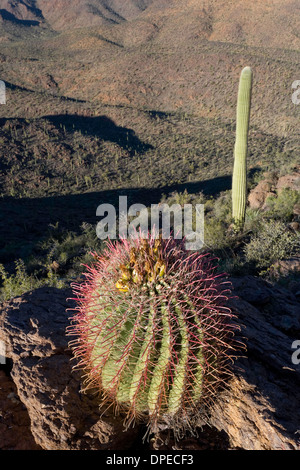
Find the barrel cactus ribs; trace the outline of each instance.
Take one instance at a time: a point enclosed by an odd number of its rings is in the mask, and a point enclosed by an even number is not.
[[[69,328],[69,334],[76,337],[70,344],[77,359],[77,366],[85,371],[85,388],[98,389],[101,394],[101,403],[113,404],[117,411],[124,412],[126,425],[142,418],[153,430],[160,421],[175,422],[188,422],[190,416],[210,403],[214,398],[230,373],[230,359],[234,349],[234,316],[226,303],[230,293],[225,276],[217,273],[215,260],[208,255],[185,251],[183,242],[170,238],[166,240],[150,235],[145,239],[140,235],[133,239],[109,242],[105,251],[100,255],[94,254],[94,264],[87,268],[84,282],[72,285],[77,304]]]

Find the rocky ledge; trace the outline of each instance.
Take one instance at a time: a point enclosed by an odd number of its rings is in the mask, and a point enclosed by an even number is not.
[[[4,304],[0,314],[0,339],[5,346],[6,354],[6,374],[0,370],[0,427],[1,431],[0,448],[20,448],[53,450],[100,449],[119,450],[136,449],[141,442],[141,426],[125,431],[122,416],[115,416],[111,410],[100,409],[97,396],[80,392],[82,379],[80,372],[72,370],[74,363],[65,332],[71,314],[65,309],[72,308],[71,291],[45,287],[25,294]],[[198,437],[187,437],[174,444],[167,430],[161,432],[144,445],[156,449],[189,449],[220,448],[225,449],[299,449],[300,433],[299,425],[300,377],[300,365],[293,361],[293,355],[299,359],[292,346],[295,340],[300,340],[300,286],[293,285],[293,292],[250,276],[232,279],[235,297],[230,301],[233,309],[237,313],[241,329],[240,334],[247,346],[245,354],[234,363],[234,375],[212,409],[206,426],[199,430]],[[25,436],[22,442],[21,435]]]

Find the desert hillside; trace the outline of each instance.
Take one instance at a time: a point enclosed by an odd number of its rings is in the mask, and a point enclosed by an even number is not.
[[[143,16],[161,23],[166,36],[177,37],[179,41],[200,37],[204,37],[211,41],[225,42],[255,46],[259,46],[265,48],[274,47],[286,49],[299,49],[299,2],[292,0],[283,1],[277,0],[229,0],[188,0],[184,2],[177,0],[165,1],[155,0]]]
[[[299,80],[300,46],[300,0],[0,0],[0,449],[81,449],[181,450],[224,449],[299,450],[299,378],[298,347],[300,335],[300,197],[299,120],[300,106],[292,97]],[[196,261],[185,252],[143,243],[128,253],[129,259],[103,252],[104,242],[97,235],[100,204],[112,204],[118,220],[120,196],[127,196],[128,209],[133,203],[144,204],[149,211],[152,204],[202,205],[204,212],[204,245],[195,251]],[[97,363],[93,371],[111,361],[115,386],[106,388],[107,399],[119,384],[125,389],[115,395],[128,403],[136,418],[165,406],[167,420],[145,440],[145,422],[124,433],[124,420],[102,408],[98,393],[81,394],[82,376],[71,370],[72,351],[67,342],[66,329],[71,321],[66,309],[73,305],[72,283],[82,283],[84,270],[98,259],[94,274],[101,265],[103,286],[92,282],[86,304],[93,309],[91,316],[79,308],[85,340],[100,327],[86,351]],[[239,79],[244,67],[249,81],[253,72],[252,99],[244,102],[250,114],[247,157],[240,193],[233,186],[241,180],[233,175]],[[236,316],[242,357],[235,361],[235,345],[226,358],[216,356],[218,343],[223,355],[226,337]],[[222,371],[227,387],[222,396],[215,384],[223,360],[233,359],[232,369]],[[104,354],[106,329],[117,332],[117,348],[112,342]],[[224,296],[210,282],[227,272]],[[240,218],[235,220],[232,202],[242,201]],[[208,252],[215,268],[198,264]],[[196,396],[188,415],[180,412],[190,407],[183,397]],[[110,311],[116,316],[116,325],[110,324]],[[90,381],[98,386],[105,374]],[[212,407],[212,395],[219,397]]]
[[[3,20],[35,24],[46,22],[49,27],[58,30],[95,26],[105,24],[116,24],[137,18],[140,14],[143,20],[157,25],[163,32],[164,37],[170,36],[181,41],[188,35],[203,36],[212,41],[228,42],[256,46],[295,49],[299,48],[299,3],[295,0],[288,0],[284,2],[277,0],[235,0],[231,1],[219,0],[188,0],[184,2],[180,0],[75,0],[54,0],[50,2],[46,0],[26,0],[18,2],[11,0],[0,0],[0,15]]]
[[[174,189],[184,190],[188,183],[195,190],[202,189],[215,194],[230,187],[235,129],[237,88],[241,69],[246,65],[252,66],[254,79],[252,98],[248,164],[251,174],[267,171],[289,172],[299,160],[299,107],[292,102],[292,83],[299,78],[299,7],[295,1],[194,1],[164,0],[142,1],[96,0],[92,2],[59,0],[52,2],[26,0],[18,2],[0,0],[1,25],[0,78],[6,82],[7,104],[0,108],[1,117],[0,178],[2,195],[16,197],[40,197],[127,188],[166,193]]]
[[[158,110],[162,112],[173,112],[178,110],[211,119],[219,118],[231,122],[235,117],[236,86],[241,68],[246,64],[251,65],[255,74],[252,119],[253,125],[268,133],[296,138],[298,134],[298,110],[291,101],[291,85],[297,78],[299,58],[299,4],[294,1],[231,1],[215,0],[189,1],[169,0],[139,1],[99,0],[91,2],[72,1],[72,9],[68,0],[57,0],[50,3],[44,0],[17,2],[0,0],[0,17],[2,21],[1,65],[3,78],[13,84],[23,88],[46,92],[49,87],[49,78],[61,95],[90,102],[94,105],[117,105]],[[29,108],[34,116],[37,112],[34,105]],[[7,112],[14,114],[15,106]]]
[[[82,27],[98,25],[109,23],[116,24],[134,18],[151,4],[153,0],[95,0],[89,1],[71,0],[54,0],[50,2],[47,0],[26,0],[19,2],[8,0],[1,0],[0,5],[0,16],[2,20],[12,21],[26,25],[46,24],[55,30],[68,29],[75,27]]]

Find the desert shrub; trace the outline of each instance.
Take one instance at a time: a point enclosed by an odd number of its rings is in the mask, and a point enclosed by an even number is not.
[[[276,196],[272,196],[268,197],[266,201],[267,209],[267,215],[275,219],[280,219],[283,221],[289,221],[292,217],[293,213],[293,209],[296,204],[300,203],[300,192],[289,188],[285,188]]]
[[[213,211],[215,218],[221,222],[229,225],[231,223],[232,219],[232,202],[231,189],[230,191],[226,191],[222,192],[214,202],[213,207]]]
[[[249,243],[245,246],[244,250],[245,258],[248,263],[254,264],[258,268],[268,269],[277,261],[291,256],[299,251],[300,247],[300,232],[296,233],[289,230],[284,223],[280,221],[270,220],[264,224],[258,234],[252,236]]]
[[[89,253],[95,250],[101,251],[102,242],[97,237],[95,229],[91,224],[83,223],[79,234],[71,231],[67,231],[59,228],[58,224],[52,226],[47,237],[38,245],[39,256],[35,260],[36,264],[41,266],[41,268],[45,268],[45,257],[47,260],[46,265],[52,269],[53,263],[57,263],[57,270],[66,277],[73,277],[81,273],[82,269],[81,265],[90,259]]]
[[[46,275],[42,278],[38,277],[36,273],[28,274],[24,260],[20,259],[15,262],[15,272],[10,274],[6,270],[3,264],[0,264],[0,279],[2,279],[2,286],[0,286],[0,301],[5,301],[24,294],[25,293],[43,286],[43,285],[47,285],[51,287],[61,288],[65,287],[65,282],[61,279],[60,279],[48,258],[45,267]]]
[[[161,203],[165,203],[171,206],[171,205],[175,204],[179,204],[182,206],[185,204],[205,204],[206,200],[206,199],[205,195],[201,192],[197,194],[192,194],[187,192],[187,188],[182,192],[175,191],[169,194],[169,196],[163,195],[161,201]]]
[[[205,212],[206,214],[213,211],[214,207],[214,202],[215,202],[212,196],[208,198],[205,201]]]
[[[203,250],[219,253],[220,251],[232,246],[233,238],[228,229],[232,220],[231,201],[231,190],[221,192],[217,198],[207,197],[202,193],[190,194],[185,190],[185,191],[181,193],[175,192],[171,193],[169,197],[164,196],[161,201],[170,205],[175,204],[192,204],[194,208],[198,204],[203,204],[204,206],[205,217],[204,224],[204,245]],[[193,223],[193,231],[196,227]]]
[[[165,203],[171,205],[175,204],[179,204],[182,205],[191,203],[191,196],[187,191],[185,188],[184,192],[179,192],[175,191],[170,194],[169,196],[163,195],[161,201],[161,203]]]
[[[212,251],[218,251],[226,248],[228,244],[228,239],[227,235],[226,228],[222,222],[213,217],[205,219],[204,228],[204,243],[205,249]]]
[[[253,209],[247,206],[246,210],[244,228],[244,232],[246,233],[251,232],[255,234],[257,234],[261,229],[262,225],[266,224],[265,223],[264,215],[262,211],[258,209]]]
[[[0,289],[0,301],[10,300],[11,298],[19,296],[32,289],[40,287],[41,283],[34,275],[28,275],[24,261],[20,259],[20,260],[15,261],[15,273],[10,275],[5,269],[4,265],[0,263],[0,277],[2,281],[2,285]]]
[[[49,232],[43,241],[38,243],[35,250],[35,255],[27,259],[20,259],[15,262],[15,269],[13,273],[8,272],[3,264],[0,264],[0,279],[3,283],[0,287],[0,300],[4,301],[23,294],[29,291],[45,285],[58,288],[62,288],[66,286],[68,281],[81,274],[83,268],[82,264],[88,263],[91,258],[90,252],[97,248],[100,252],[101,247],[101,243],[97,236],[94,228],[90,224],[84,223],[81,227],[81,232],[78,234],[60,229],[59,224],[55,224],[49,227]]]

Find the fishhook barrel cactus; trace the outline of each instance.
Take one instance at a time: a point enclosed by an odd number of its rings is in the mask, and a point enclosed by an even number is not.
[[[175,422],[186,421],[199,408],[210,402],[230,372],[229,361],[233,348],[234,327],[232,311],[226,304],[228,293],[227,283],[223,275],[217,274],[214,261],[209,255],[186,251],[183,242],[170,238],[166,240],[152,236],[143,239],[140,235],[134,239],[109,242],[105,251],[100,255],[94,254],[95,263],[87,269],[85,282],[72,285],[77,304],[68,333],[77,337],[70,343],[78,362],[77,367],[85,370],[86,388],[98,388],[102,395],[102,403],[107,401],[121,411],[126,411],[127,425],[133,420],[143,418],[153,430],[160,421]]]
[[[248,135],[250,116],[251,101],[252,85],[252,71],[250,67],[245,67],[241,73],[239,85],[237,108],[236,137],[234,152],[234,163],[232,183],[232,217],[233,215],[235,229],[238,231],[243,228],[245,216],[247,197],[247,161],[248,139]]]

